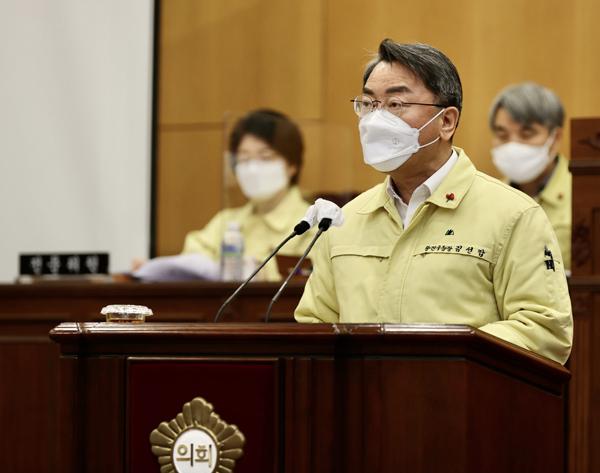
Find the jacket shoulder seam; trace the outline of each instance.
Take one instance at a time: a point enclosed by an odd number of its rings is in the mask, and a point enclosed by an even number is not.
[[[476,176],[481,178],[487,182],[505,190],[511,192],[514,196],[518,197],[521,201],[527,204],[532,208],[539,207],[539,204],[530,197],[522,192],[484,173],[477,171]],[[522,210],[527,210],[526,208]]]
[[[500,243],[497,247],[494,256],[492,260],[492,264],[494,267],[497,263],[501,253],[503,252],[506,246],[506,242],[512,233],[513,229],[516,224],[526,212],[535,211],[538,207],[533,206],[516,212],[506,228]]]

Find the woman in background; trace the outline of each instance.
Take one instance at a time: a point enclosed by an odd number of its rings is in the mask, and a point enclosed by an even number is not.
[[[258,110],[239,120],[230,136],[229,145],[234,173],[242,191],[250,201],[243,207],[222,210],[201,230],[189,232],[184,243],[183,254],[198,253],[216,262],[220,260],[221,242],[228,223],[234,221],[239,223],[245,246],[244,256],[251,256],[259,263],[267,257],[273,249],[291,233],[295,225],[304,217],[309,205],[302,197],[297,185],[299,174],[302,166],[304,145],[301,134],[297,126],[283,114],[269,110]],[[289,241],[278,254],[285,256],[301,256],[316,233],[311,231]],[[263,280],[277,281],[281,278],[274,258],[264,269]]]

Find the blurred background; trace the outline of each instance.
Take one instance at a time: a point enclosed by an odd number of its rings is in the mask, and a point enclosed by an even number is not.
[[[384,37],[400,42],[424,42],[441,50],[454,62],[462,79],[465,105],[454,144],[464,149],[479,170],[500,177],[491,161],[488,110],[494,96],[507,85],[532,80],[557,92],[568,112],[562,152],[569,156],[569,119],[600,116],[600,3],[596,0],[494,0],[490,1],[304,0],[295,3],[272,0],[186,0],[119,2],[115,0],[80,2],[64,0],[48,4],[42,0],[0,1],[0,271],[0,281],[16,277],[18,252],[109,251],[112,271],[126,270],[132,257],[178,254],[188,231],[202,228],[222,207],[223,133],[225,112],[241,113],[266,106],[286,113],[301,126],[306,142],[305,164],[299,184],[308,193],[361,192],[382,181],[384,177],[363,163],[356,120],[349,101],[361,92],[363,68]]]

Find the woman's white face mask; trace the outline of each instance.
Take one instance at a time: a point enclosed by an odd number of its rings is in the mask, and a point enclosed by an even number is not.
[[[283,189],[288,186],[289,182],[287,171],[286,162],[280,159],[271,161],[263,161],[256,159],[252,159],[237,164],[235,167],[235,175],[242,191],[247,198],[254,201],[266,201],[270,199]]]
[[[424,145],[419,145],[419,132],[428,125],[443,112],[445,107],[422,127],[418,129],[412,127],[402,119],[383,109],[376,110],[361,118],[359,125],[360,136],[365,163],[370,165],[380,172],[389,172],[399,168],[403,164],[417,151],[438,141],[439,137]]]
[[[550,134],[545,144],[541,146],[528,145],[516,142],[511,142],[492,148],[493,161],[495,165],[502,174],[512,182],[519,184],[531,182],[540,176],[555,157],[554,152],[552,157],[549,152],[555,137],[555,130]]]

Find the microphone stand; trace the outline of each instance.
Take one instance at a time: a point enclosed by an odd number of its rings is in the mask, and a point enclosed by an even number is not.
[[[263,262],[238,288],[225,302],[221,307],[218,312],[213,323],[217,323],[221,314],[225,308],[237,295],[254,277],[266,264],[270,260],[289,240],[297,235],[300,235],[306,232],[311,227],[307,222],[303,220],[295,227],[293,232],[276,248],[273,251]]]
[[[291,272],[282,285],[279,290],[273,298],[269,306],[265,319],[265,323],[268,323],[269,317],[272,309],[275,303],[279,298],[281,294],[286,286],[298,269],[300,265],[304,260],[322,233],[328,230],[332,222],[332,220],[328,218],[323,218],[319,224],[319,229],[316,235],[296,265]]]

